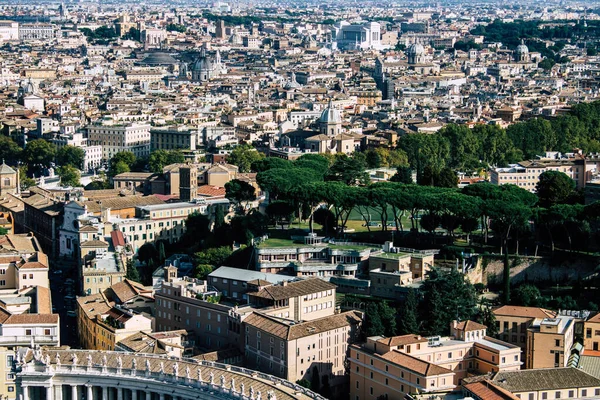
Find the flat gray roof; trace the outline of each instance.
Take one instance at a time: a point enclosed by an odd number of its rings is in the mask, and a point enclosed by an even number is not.
[[[278,274],[266,273],[258,271],[248,270],[224,266],[222,266],[209,274],[209,279],[214,277],[218,278],[236,280],[246,282],[258,279],[264,280],[274,284],[283,281],[290,281],[298,279],[298,277]]]

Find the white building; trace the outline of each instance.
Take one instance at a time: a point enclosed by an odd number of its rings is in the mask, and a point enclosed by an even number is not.
[[[123,124],[116,124],[111,121],[104,121],[104,123],[98,123],[88,126],[88,144],[91,146],[101,146],[103,151],[102,158],[107,160],[113,157],[116,153],[124,151],[129,151],[133,153],[139,158],[148,156],[150,152],[150,124],[144,124],[133,123]]]
[[[368,22],[361,24],[351,24],[345,21],[340,21],[333,26],[332,33],[332,38],[337,46],[337,49],[344,50],[382,49],[381,38],[381,28],[379,23],[375,22]]]
[[[28,24],[21,24],[19,27],[19,40],[42,40],[53,39],[55,36],[55,30],[54,26],[50,24],[36,23],[32,23]]]
[[[6,20],[7,21],[0,21],[0,38],[2,41],[17,40],[19,39],[19,26],[18,22]]]

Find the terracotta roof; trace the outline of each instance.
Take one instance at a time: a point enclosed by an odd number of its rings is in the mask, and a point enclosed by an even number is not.
[[[18,266],[19,269],[47,269],[48,267],[39,262],[25,262],[25,263]]]
[[[458,323],[456,329],[461,330],[466,332],[470,331],[487,329],[487,326],[480,324],[470,320],[465,320],[467,321],[462,321]]]
[[[144,286],[136,282],[127,279],[123,281],[112,285],[108,291],[112,292],[116,298],[111,300],[117,300],[121,303],[124,303],[137,296],[141,294],[151,294],[151,290],[147,290]]]
[[[288,299],[294,297],[302,296],[327,290],[335,289],[336,285],[324,281],[318,278],[311,278],[295,282],[290,282],[285,285],[274,285],[266,287],[255,293],[249,294],[252,296],[275,300],[279,300]]]
[[[600,323],[600,313],[597,313],[597,314],[587,320],[586,322],[595,323]]]
[[[393,363],[410,370],[422,376],[433,376],[447,374],[452,374],[451,370],[436,365],[417,358],[396,350],[394,350],[379,356],[382,358]]]
[[[527,307],[519,306],[505,305],[493,310],[494,315],[509,316],[528,318],[554,318],[556,315],[556,313],[550,310],[545,309],[536,307]]]
[[[226,191],[224,187],[221,187],[209,185],[203,185],[199,187],[198,186],[197,193],[198,195],[206,197],[213,197],[217,198],[217,197],[221,198],[225,197]]]
[[[476,382],[463,385],[463,387],[478,399],[483,400],[516,400],[520,399],[508,391],[495,385],[488,380],[483,380],[485,381]]]
[[[86,232],[91,233],[96,233],[98,232],[98,228],[91,225],[83,225],[83,226],[79,228],[79,232],[86,233]]]
[[[112,210],[119,210],[141,206],[164,204],[166,202],[153,195],[148,196],[130,196],[107,198],[101,200],[84,202],[87,208],[90,213],[99,213],[103,210],[109,208]]]
[[[59,319],[59,314],[15,314],[17,315],[12,315],[3,323],[4,325],[9,324],[47,324],[58,323]]]
[[[389,338],[384,338],[377,340],[377,342],[392,347],[410,344],[417,343],[425,343],[429,341],[425,338],[424,338],[419,335],[415,335],[409,334],[407,335],[397,336]]]
[[[255,312],[246,318],[243,322],[264,332],[283,339],[289,340],[293,340],[313,335],[351,325],[360,324],[362,320],[360,313],[356,311],[349,311],[347,312],[325,317],[318,319],[292,325],[270,316]]]
[[[121,247],[125,246],[125,240],[123,234],[120,230],[115,230],[110,233],[112,242],[114,247],[121,246]]]

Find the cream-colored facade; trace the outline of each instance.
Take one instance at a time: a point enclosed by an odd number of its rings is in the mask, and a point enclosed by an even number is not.
[[[407,394],[423,393],[440,394],[452,391],[459,385],[464,378],[474,373],[483,374],[501,371],[515,371],[521,369],[520,348],[486,336],[487,327],[470,321],[452,324],[451,331],[454,337],[440,338],[424,338],[417,335],[408,335],[389,338],[371,337],[361,346],[352,346],[350,352],[350,398],[360,400],[374,400],[382,396],[392,399],[404,399]]]
[[[113,157],[116,153],[124,151],[131,151],[137,158],[141,158],[149,156],[150,150],[150,125],[134,123],[128,124],[120,124],[108,122],[104,124],[95,124],[88,126],[88,145],[102,146],[103,152],[102,158],[107,160]]]
[[[584,326],[584,347],[586,351],[600,351],[600,314],[596,314],[595,316],[585,321]]]
[[[6,347],[0,347],[0,398],[2,399],[11,400],[16,399],[16,393],[15,376],[13,366],[15,359],[15,351]]]
[[[311,381],[315,375],[319,374],[319,382],[331,388],[334,396],[342,391],[347,379],[345,372],[345,362],[349,345],[358,339],[358,332],[362,319],[362,315],[354,310],[340,314],[332,315],[302,323],[295,324],[259,313],[254,313],[244,319],[245,344],[244,348],[247,366],[294,382],[304,379]],[[321,388],[312,388],[317,390]]]

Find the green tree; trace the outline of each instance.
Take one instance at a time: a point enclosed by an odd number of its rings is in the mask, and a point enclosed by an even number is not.
[[[196,211],[190,214],[189,214],[185,221],[185,225],[186,229],[184,234],[181,239],[181,244],[188,247],[195,248],[203,243],[204,240],[209,236],[211,231],[210,226],[210,218]]]
[[[226,198],[230,200],[234,204],[236,208],[241,214],[245,214],[249,202],[256,200],[255,188],[249,183],[245,181],[235,179],[225,184],[226,194]]]
[[[282,226],[282,229],[284,229],[284,221],[286,220],[289,222],[291,222],[294,211],[294,207],[290,202],[281,200],[277,200],[268,204],[266,211],[267,215],[277,223],[280,222]]]
[[[275,168],[293,168],[294,164],[290,161],[276,157],[266,157],[252,162],[251,166],[251,170],[258,173],[259,172],[266,171]]]
[[[172,32],[176,32],[185,33],[187,29],[186,26],[172,23],[168,24],[167,23],[166,29],[167,31]]]
[[[206,264],[211,265],[217,267],[223,265],[227,259],[232,253],[232,249],[228,246],[220,246],[222,247],[209,248],[204,250],[200,252],[195,253],[195,259],[198,264]]]
[[[20,160],[22,151],[20,147],[10,138],[8,136],[0,135],[0,157],[3,161],[9,165],[16,165]]]
[[[129,172],[135,163],[136,161],[136,156],[132,152],[128,151],[123,151],[115,154],[110,160],[109,166],[110,176],[114,176],[124,172]]]
[[[380,316],[382,322],[384,326],[384,335],[387,337],[394,337],[397,333],[397,326],[396,322],[397,318],[395,309],[389,306],[387,302],[383,301],[378,304],[378,312]]]
[[[513,304],[521,306],[532,307],[537,307],[541,306],[542,295],[536,285],[529,284],[524,284],[515,289],[511,300]]]
[[[80,180],[81,174],[79,170],[68,164],[58,168],[58,174],[61,180],[61,184],[64,186],[68,186],[77,187],[81,186]]]
[[[492,308],[489,304],[482,302],[479,306],[479,312],[476,321],[481,324],[485,325],[487,328],[487,335],[494,337],[498,335],[498,328],[495,315],[493,312]]]
[[[412,172],[411,168],[408,166],[398,166],[397,169],[396,174],[394,175],[390,178],[390,182],[394,182],[406,184],[411,184],[413,183]]]
[[[130,172],[130,168],[125,162],[121,161],[119,161],[119,162],[115,164],[113,168],[110,169],[111,174],[112,176],[116,176],[123,173]]]
[[[367,184],[369,183],[369,177],[365,170],[366,164],[361,160],[349,157],[344,154],[343,155],[337,156],[335,161],[331,166],[325,178],[328,181],[337,181],[345,183],[346,185]]]
[[[264,158],[264,154],[257,151],[256,149],[249,145],[239,145],[233,149],[227,159],[228,163],[235,165],[239,168],[239,172],[251,172],[251,167],[253,163]]]
[[[165,261],[166,257],[164,242],[165,241],[161,240],[157,242],[158,259],[161,264]]]
[[[67,145],[62,147],[57,151],[56,156],[56,161],[58,166],[65,166],[69,165],[78,169],[82,169],[85,156],[84,150],[78,147]]]
[[[178,150],[154,150],[150,155],[148,161],[148,165],[151,171],[155,173],[162,173],[165,166],[178,163],[182,163],[186,160],[182,152]]]
[[[153,267],[158,257],[158,252],[155,246],[151,243],[144,243],[138,250],[137,255],[138,261],[146,263],[149,267],[151,261]]]
[[[128,259],[126,265],[126,279],[128,279],[135,282],[141,283],[141,280],[139,272],[136,267],[134,262],[133,259]]]
[[[85,190],[100,190],[107,189],[111,188],[111,186],[106,175],[102,170],[98,175],[93,177],[91,182],[89,184],[85,186]]]
[[[458,185],[458,177],[456,173],[451,168],[446,167],[441,170],[438,175],[435,184],[436,187],[456,188]]]
[[[380,153],[374,150],[369,150],[365,152],[365,160],[368,168],[379,168],[381,167],[383,163],[383,159]]]
[[[564,173],[562,172],[550,170],[544,172],[539,176],[539,180],[536,187],[540,205],[546,207],[566,202],[574,193],[576,184],[574,180]]]
[[[419,323],[418,304],[419,306],[416,290],[412,288],[410,288],[407,293],[406,298],[400,310],[400,334],[415,334],[419,333]]]
[[[43,139],[36,139],[28,142],[23,152],[23,160],[28,166],[28,172],[33,173],[39,176],[41,172],[44,168],[49,168],[54,160],[56,155],[56,146],[53,144]]]
[[[311,389],[311,385],[309,380],[305,379],[300,379],[302,380],[297,380],[296,383],[297,384],[305,388],[310,390]]]
[[[379,312],[379,308],[377,302],[372,302],[367,305],[366,309],[365,318],[365,324],[366,326],[365,331],[367,337],[376,336],[384,336],[385,332],[385,327],[381,319],[381,316]]]
[[[208,276],[213,270],[213,266],[208,264],[199,264],[195,267],[194,271],[194,275],[196,279],[206,280]]]

